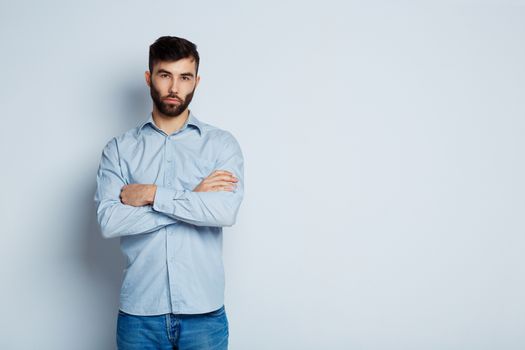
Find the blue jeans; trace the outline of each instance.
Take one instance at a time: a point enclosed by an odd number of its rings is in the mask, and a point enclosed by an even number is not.
[[[226,350],[228,346],[228,338],[229,334],[227,317],[224,306],[217,310],[202,314],[169,314],[154,316],[140,316],[128,314],[119,309],[117,324],[117,345],[119,350],[177,349],[178,350]]]

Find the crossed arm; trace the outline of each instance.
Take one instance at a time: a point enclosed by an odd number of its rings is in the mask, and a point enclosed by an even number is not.
[[[231,138],[221,153],[218,160],[218,166],[221,170],[214,171],[192,190],[177,190],[152,184],[127,184],[120,170],[118,150],[115,137],[104,148],[97,176],[97,190],[94,198],[97,205],[97,217],[103,237],[108,238],[154,232],[161,228],[181,221],[200,226],[230,226],[234,224],[243,196],[243,157],[239,146],[235,139]]]
[[[157,188],[157,185],[153,184],[129,184],[122,187],[120,195],[120,199],[123,204],[134,206],[138,206],[153,205],[155,201],[155,196]],[[223,170],[214,170],[209,176],[202,180],[200,184],[192,190],[195,192],[214,192],[223,190],[226,191],[233,191],[236,187],[238,180],[231,172]]]

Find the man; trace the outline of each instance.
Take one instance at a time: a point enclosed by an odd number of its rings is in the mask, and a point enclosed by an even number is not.
[[[149,48],[149,71],[144,72],[153,102],[153,110],[147,121],[109,141],[104,148],[97,176],[97,188],[95,196],[98,220],[104,238],[120,237],[121,249],[127,260],[121,291],[117,325],[117,344],[119,349],[127,350],[134,349],[228,349],[228,322],[224,306],[224,275],[222,257],[222,227],[234,225],[243,196],[243,156],[238,143],[231,133],[200,121],[188,108],[200,79],[198,75],[199,55],[194,44],[182,38],[165,36],[159,38]]]

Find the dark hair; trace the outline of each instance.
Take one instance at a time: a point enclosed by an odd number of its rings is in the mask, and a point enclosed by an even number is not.
[[[200,58],[195,44],[185,39],[172,36],[161,36],[149,47],[149,68],[150,72],[153,72],[153,65],[159,61],[175,61],[186,58],[192,57],[196,63],[196,73],[198,73],[199,63]]]

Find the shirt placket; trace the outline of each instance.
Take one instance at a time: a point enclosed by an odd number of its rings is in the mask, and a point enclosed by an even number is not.
[[[175,255],[176,249],[175,245],[174,230],[168,227],[166,235],[166,254],[168,271],[169,291],[170,295],[172,312],[178,312],[180,308],[180,299],[181,297],[179,287],[177,283],[177,275],[178,275],[176,259]],[[175,164],[174,139],[174,135],[166,136],[164,147],[164,160],[165,164],[164,179],[164,185],[171,189],[174,184]]]

